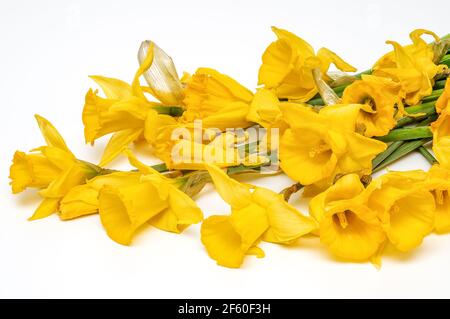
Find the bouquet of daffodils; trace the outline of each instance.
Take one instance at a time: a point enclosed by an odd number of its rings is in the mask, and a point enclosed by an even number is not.
[[[404,253],[416,248],[428,234],[450,232],[450,83],[448,67],[450,63],[450,40],[423,29],[414,30],[410,35],[412,43],[405,46],[393,41],[387,41],[393,50],[383,56],[367,71],[355,73],[356,69],[329,49],[321,48],[317,52],[304,40],[290,32],[273,27],[276,38],[264,51],[258,77],[258,88],[254,91],[249,90],[230,77],[210,68],[198,68],[194,74],[185,73],[180,77],[170,56],[152,41],[143,41],[138,52],[139,67],[131,83],[102,76],[90,76],[102,92],[91,89],[86,94],[82,117],[86,143],[93,144],[100,136],[111,135],[98,164],[83,161],[73,154],[56,128],[46,118],[36,115],[36,120],[46,143],[28,153],[16,151],[10,170],[12,193],[19,193],[28,188],[38,188],[42,201],[29,220],[41,219],[56,213],[62,221],[93,214],[99,216],[107,235],[119,244],[129,245],[137,231],[147,224],[167,232],[180,233],[192,224],[201,223],[201,241],[210,257],[224,267],[240,268],[246,255],[265,256],[259,245],[261,241],[288,245],[304,236],[316,236],[329,252],[342,260],[357,262],[369,261],[379,266],[384,251],[388,245]],[[213,183],[217,192],[230,207],[230,214],[205,217],[194,200],[207,183]],[[244,174],[263,176],[284,173],[297,183],[280,192],[239,182],[233,176]],[[414,150],[421,153],[430,163],[430,170],[391,171],[372,179],[373,174]],[[135,144],[144,144],[161,163],[150,167],[139,159]],[[299,211],[289,203],[290,196],[301,190],[309,202],[309,213]],[[133,169],[124,172],[114,169],[110,163],[118,156],[126,156]],[[424,41],[424,35],[431,36],[432,42]],[[330,72],[331,63],[338,70]]]

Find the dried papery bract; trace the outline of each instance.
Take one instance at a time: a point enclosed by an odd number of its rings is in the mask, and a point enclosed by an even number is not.
[[[323,79],[321,70],[318,68],[314,68],[312,71],[314,81],[318,91],[326,105],[331,105],[340,104],[341,100],[333,90]]]
[[[175,66],[171,57],[154,43],[153,44],[153,61],[149,69],[143,73],[144,77],[150,88],[154,96],[165,105],[181,105],[184,97],[182,86],[177,73]],[[147,56],[148,49],[151,47],[152,42],[147,40],[142,42],[138,52],[138,59],[140,64],[142,64]]]

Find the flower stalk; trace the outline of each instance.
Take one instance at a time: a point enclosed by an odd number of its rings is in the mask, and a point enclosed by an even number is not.
[[[432,139],[428,138],[424,138],[426,139],[422,139],[410,141],[405,142],[401,145],[393,152],[387,157],[376,167],[375,166],[371,173],[375,173],[381,170],[387,166],[393,163],[406,155],[419,148],[430,141]]]
[[[433,156],[423,145],[418,148],[418,152],[432,165],[437,164],[438,162],[434,156]]]
[[[376,139],[384,142],[389,142],[409,140],[413,140],[432,137],[433,133],[428,126],[419,126],[417,127],[408,127],[395,129],[390,132],[386,135],[381,137],[377,137]]]

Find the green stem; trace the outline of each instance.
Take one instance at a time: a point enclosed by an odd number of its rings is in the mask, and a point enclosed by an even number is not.
[[[432,91],[432,94],[423,98],[422,102],[425,103],[430,101],[434,101],[438,99],[442,93],[443,93],[444,89],[439,89]]]
[[[442,80],[436,81],[434,86],[433,87],[434,90],[436,90],[444,88],[446,83],[446,79],[444,79]]]
[[[418,149],[419,153],[432,165],[437,164],[438,162],[434,156],[423,146],[420,146]]]
[[[162,163],[158,164],[151,166],[152,168],[161,173],[168,171],[168,169],[165,163]]]
[[[386,135],[381,137],[375,138],[384,142],[388,142],[419,139],[425,138],[432,137],[433,134],[428,126],[422,126],[418,127],[410,127],[394,129]]]
[[[379,154],[374,158],[372,162],[372,166],[374,169],[379,165],[389,156],[405,142],[403,141],[395,141],[390,144],[385,151]]]
[[[182,107],[176,106],[158,106],[160,105],[154,107],[154,109],[160,114],[164,114],[169,115],[175,117],[181,116],[183,114],[184,110]]]
[[[403,127],[404,126],[415,122],[419,120],[423,120],[425,118],[430,116],[431,115],[435,114],[435,101],[432,101],[425,103],[407,107],[405,109],[406,113],[411,114],[425,113],[422,115],[424,116],[416,117],[406,116],[398,120],[396,127],[397,128]]]
[[[440,64],[444,64],[445,65],[450,66],[450,54],[445,55],[442,59],[441,58]]]
[[[428,138],[424,139],[409,141],[405,142],[375,168],[373,169],[372,173],[374,173],[379,171],[394,162],[420,147],[431,140],[431,139]]]
[[[436,113],[434,113],[428,117],[424,119],[420,122],[416,125],[418,126],[427,126],[433,122],[436,121],[439,115]]]

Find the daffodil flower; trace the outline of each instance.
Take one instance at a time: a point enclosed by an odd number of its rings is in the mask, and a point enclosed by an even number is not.
[[[140,162],[130,152],[126,151],[131,164],[135,166],[142,175],[137,182],[122,184],[105,184],[100,190],[98,196],[98,208],[101,221],[109,237],[118,243],[129,246],[136,231],[147,223],[162,230],[171,232],[180,233],[188,226],[199,222],[203,219],[202,212],[188,195],[179,189],[178,180],[169,179],[150,167]]]
[[[280,107],[281,104],[284,104],[288,102],[280,102],[279,100],[273,91],[263,88],[258,90],[255,94],[250,106],[247,116],[247,120],[258,124],[265,128],[279,128],[281,132],[280,133],[284,131],[287,127],[287,123],[284,121]]]
[[[201,239],[209,255],[220,265],[233,268],[241,267],[245,255],[256,255],[263,258],[264,253],[257,245],[262,240],[275,243],[289,243],[310,232],[316,228],[316,223],[310,218],[303,215],[285,201],[282,195],[264,188],[241,184],[227,176],[220,168],[207,164],[207,169],[219,194],[231,207],[231,215],[213,215],[204,220],[201,229]]]
[[[312,71],[315,68],[319,68],[324,76],[325,80],[331,80],[326,74],[331,64],[333,64],[339,69],[343,71],[356,71],[356,69],[344,61],[333,52],[325,48],[321,48],[316,54],[314,50],[307,42],[288,31],[272,27],[273,32],[275,33],[278,39],[268,46],[262,57],[262,64],[259,71],[258,84],[270,89],[274,89],[278,97],[296,100],[303,102],[310,100],[318,92],[313,78]]]
[[[434,83],[434,77],[445,69],[446,65],[436,65],[434,62],[434,52],[433,47],[427,44],[421,37],[424,33],[430,35],[438,42],[440,41],[439,37],[431,31],[420,29],[411,32],[410,37],[414,44],[403,47],[398,43],[393,41],[387,41],[386,43],[393,45],[394,51],[388,53],[378,60],[373,67],[373,75],[390,78],[401,85],[406,104],[411,105],[416,105],[425,97],[431,94]]]
[[[355,81],[344,90],[342,100],[342,104],[361,104],[360,111],[357,120],[357,125],[362,128],[365,136],[369,137],[386,135],[396,124],[396,119],[404,113],[400,95],[400,85],[391,79],[368,75],[363,75],[361,80]]]
[[[139,81],[140,76],[147,71],[154,63],[153,45],[150,45],[147,55],[140,66],[135,75],[132,86],[120,80],[98,76],[91,77],[102,89],[106,98],[99,97],[96,92],[89,90],[86,96],[82,117],[85,129],[85,134],[86,142],[93,144],[95,140],[105,135],[113,133],[111,138],[104,151],[100,162],[100,166],[105,166],[121,153],[131,143],[143,138],[150,144],[154,144],[158,130],[162,127],[177,124],[176,120],[170,116],[165,114],[160,114],[154,109],[161,104],[148,101],[144,94],[144,91]]]
[[[286,104],[282,106],[283,117],[290,127],[283,135],[280,142],[280,152],[281,168],[288,176],[304,185],[309,185],[325,181],[324,185],[330,185],[338,174],[356,173],[360,175],[371,174],[372,161],[375,156],[385,150],[386,144],[364,136],[355,132],[356,122],[360,109],[360,105],[337,105],[324,107],[317,113],[306,105],[292,104]]]
[[[250,122],[246,118],[253,97],[253,93],[233,79],[210,68],[199,68],[194,75],[187,77],[184,81],[186,86],[184,92],[185,96],[184,100],[185,110],[180,120],[184,123],[190,123],[201,118],[203,127],[208,128],[216,128],[223,130],[236,127],[243,128],[250,126]]]
[[[423,171],[417,170],[416,171],[394,172],[390,172],[373,181],[366,189],[369,195],[368,206],[377,213],[387,237],[391,244],[399,250],[405,252],[413,249],[420,245],[424,237],[433,230],[435,222],[435,201],[433,196],[429,190],[429,185],[426,184],[427,178],[427,173]]]
[[[98,200],[99,193],[102,188],[107,185],[114,187],[122,187],[139,183],[142,173],[138,172],[113,172],[109,174],[97,176],[87,181],[86,184],[76,186],[69,190],[67,194],[62,199],[60,203],[60,208],[59,217],[63,220],[68,220],[92,214],[98,213],[98,209],[99,205]]]
[[[369,208],[367,195],[358,175],[354,174],[350,174],[344,176],[337,180],[335,184],[330,187],[325,191],[312,198],[309,205],[311,215],[319,222],[319,234],[321,242],[336,256],[343,259],[357,262],[370,260],[377,252],[380,246],[384,241],[386,237],[380,222],[377,216],[377,212]]]
[[[44,199],[29,220],[44,218],[58,211],[61,199],[75,186],[82,184],[99,173],[96,166],[77,160],[66,144],[63,138],[52,124],[43,117],[36,115],[37,122],[47,145],[33,150],[31,154],[27,154],[19,151],[16,152],[10,170],[10,176],[12,189],[13,193],[23,192],[27,187],[42,189],[38,192]]]

